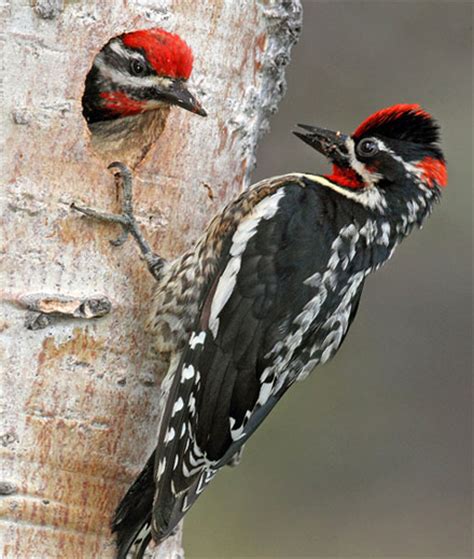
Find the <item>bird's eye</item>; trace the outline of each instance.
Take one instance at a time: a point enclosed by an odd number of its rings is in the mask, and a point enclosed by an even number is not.
[[[138,76],[143,75],[143,74],[145,70],[145,66],[139,61],[135,59],[131,60],[130,68],[133,75]]]
[[[370,157],[375,155],[379,150],[377,143],[374,138],[367,138],[360,141],[357,145],[356,150],[358,155],[365,157]]]

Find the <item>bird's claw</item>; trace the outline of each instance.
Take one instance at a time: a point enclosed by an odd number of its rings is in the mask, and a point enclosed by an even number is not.
[[[127,240],[129,235],[129,231],[126,225],[121,225],[123,226],[123,230],[120,236],[115,239],[109,241],[110,244],[115,247],[119,247],[123,245],[126,241]]]
[[[115,174],[117,185],[122,187],[122,214],[111,214],[104,212],[100,212],[87,207],[78,206],[73,201],[71,208],[91,218],[101,221],[120,224],[123,230],[120,236],[114,240],[108,241],[115,247],[122,246],[128,238],[129,234],[133,236],[139,247],[151,273],[156,279],[160,279],[165,260],[158,255],[154,253],[140,231],[133,212],[132,181],[132,176],[131,172],[127,166],[120,162],[113,162],[107,167],[110,169],[115,169],[119,170]]]

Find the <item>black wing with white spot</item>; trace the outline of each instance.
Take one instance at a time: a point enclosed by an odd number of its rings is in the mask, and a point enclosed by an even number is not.
[[[155,468],[156,492],[153,514],[153,529],[158,541],[170,533],[218,469],[230,460],[259,425],[289,386],[301,375],[305,375],[319,362],[327,360],[342,341],[355,311],[350,304],[344,309],[336,288],[339,281],[346,282],[350,266],[337,256],[343,240],[335,243],[339,224],[328,219],[331,205],[320,203],[320,189],[288,184],[258,204],[250,215],[242,220],[232,238],[231,246],[210,289],[174,380],[162,425]],[[346,300],[358,301],[363,280],[352,285],[353,291],[345,294]]]

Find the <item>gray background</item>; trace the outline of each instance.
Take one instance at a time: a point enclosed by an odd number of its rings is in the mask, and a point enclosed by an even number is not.
[[[331,363],[319,368],[306,382],[292,388],[247,445],[240,467],[222,472],[198,501],[185,521],[185,545],[188,559],[244,557],[471,557],[471,383],[472,145],[472,3],[453,2],[329,2],[305,1],[303,33],[287,72],[288,92],[272,122],[272,131],[261,141],[254,180],[293,171],[329,172],[323,158],[289,134],[296,121],[350,132],[373,111],[398,102],[418,102],[434,114],[442,126],[443,144],[448,163],[449,184],[441,204],[421,232],[415,233],[400,247],[390,263],[367,281],[359,313],[345,344]]]

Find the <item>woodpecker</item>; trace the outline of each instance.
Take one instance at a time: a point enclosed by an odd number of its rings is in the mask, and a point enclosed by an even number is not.
[[[129,151],[135,147],[138,152],[132,159],[133,164],[145,153],[163,130],[171,105],[175,105],[202,116],[206,116],[206,112],[198,100],[188,89],[187,82],[191,74],[193,65],[193,55],[189,46],[177,35],[158,28],[154,28],[126,33],[112,39],[105,45],[95,58],[87,77],[82,101],[83,113],[92,134],[92,143],[95,150],[101,154],[120,155],[121,149]]]
[[[161,265],[148,326],[154,334],[156,350],[169,356],[168,394],[156,449],[118,507],[112,524],[117,535],[119,559],[124,559],[131,548],[141,558],[152,537],[158,543],[168,537],[220,468],[232,462],[248,439],[291,385],[300,381],[335,355],[356,315],[366,276],[389,260],[397,245],[416,227],[420,227],[431,212],[447,181],[445,160],[439,145],[439,128],[433,118],[418,105],[400,104],[378,111],[363,122],[351,135],[302,124],[295,135],[333,162],[332,173],[324,175],[293,173],[264,180],[249,188],[212,220],[195,247],[173,262]],[[140,246],[150,265],[150,247],[141,239],[129,205],[115,220],[140,241]],[[120,169],[131,199],[131,174],[119,164],[113,164]],[[101,219],[103,214],[81,207],[83,213]]]

